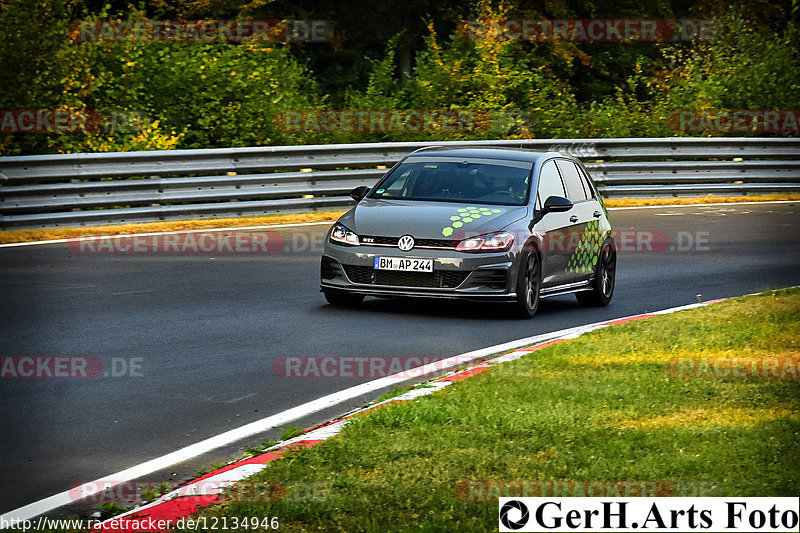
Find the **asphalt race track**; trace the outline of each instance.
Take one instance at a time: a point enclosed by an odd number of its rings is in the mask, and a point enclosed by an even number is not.
[[[289,379],[275,376],[272,364],[277,357],[297,355],[444,357],[558,329],[695,302],[755,292],[800,284],[800,204],[773,204],[614,210],[610,216],[616,230],[634,230],[629,250],[645,232],[669,237],[668,247],[660,251],[620,251],[614,300],[607,308],[581,308],[571,295],[542,301],[537,317],[527,321],[510,318],[501,306],[445,301],[404,301],[369,299],[357,311],[330,308],[318,290],[319,255],[326,224],[282,229],[285,250],[266,254],[78,254],[64,244],[0,248],[0,356],[87,356],[100,358],[112,375],[93,379],[0,379],[0,425],[3,429],[0,486],[5,487],[0,503],[0,514],[70,488],[78,483],[99,478],[357,383],[357,379]],[[279,434],[280,429],[149,476],[150,480],[183,480],[212,463],[239,456],[244,448]],[[317,423],[358,405],[361,399],[298,422],[302,427]]]

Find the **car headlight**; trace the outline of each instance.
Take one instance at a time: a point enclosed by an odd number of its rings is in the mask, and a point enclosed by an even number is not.
[[[360,243],[358,235],[342,225],[337,223],[334,226],[331,233],[330,238],[333,242],[353,246],[358,246]]]
[[[456,247],[456,251],[473,252],[499,252],[508,251],[514,243],[514,237],[512,233],[508,232],[500,232],[489,234],[476,236],[460,241]]]

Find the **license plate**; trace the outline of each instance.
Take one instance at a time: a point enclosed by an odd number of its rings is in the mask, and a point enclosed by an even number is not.
[[[419,272],[433,272],[433,259],[406,258],[390,257],[374,257],[374,269]]]

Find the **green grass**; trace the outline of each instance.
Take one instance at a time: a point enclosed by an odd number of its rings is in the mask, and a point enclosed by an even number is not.
[[[400,396],[404,394],[414,387],[408,386],[406,387],[395,387],[379,396],[375,401],[376,403],[380,402]]]
[[[245,449],[243,455],[245,458],[258,456],[264,454],[266,450],[276,445],[279,441],[274,439],[270,439],[263,442],[257,446],[250,446]],[[302,430],[299,431],[302,433]]]
[[[303,433],[304,429],[292,424],[284,428],[281,432],[280,436],[280,440],[283,441],[291,439],[299,436]]]
[[[310,449],[291,451],[250,480],[318,484],[327,488],[322,499],[287,498],[279,503],[226,502],[201,511],[204,516],[280,517],[282,531],[481,531],[497,530],[497,502],[463,501],[455,492],[460,480],[661,480],[675,487],[675,495],[730,496],[796,496],[800,491],[800,380],[794,379],[682,379],[669,376],[665,365],[670,358],[685,356],[737,356],[800,355],[800,290],[786,290],[730,300],[719,304],[604,329],[543,349],[412,402],[392,404],[354,419],[338,436]]]

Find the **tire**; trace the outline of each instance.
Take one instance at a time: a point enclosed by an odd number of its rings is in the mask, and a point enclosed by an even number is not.
[[[612,298],[615,284],[616,256],[616,250],[613,241],[607,239],[604,243],[599,254],[591,290],[576,293],[576,298],[581,305],[602,307],[608,305]]]
[[[364,297],[363,295],[356,294],[335,290],[323,290],[324,295],[329,304],[339,307],[357,307],[363,301]]]
[[[525,253],[521,260],[517,275],[516,293],[517,297],[515,306],[516,308],[516,315],[521,318],[530,318],[534,316],[538,309],[540,299],[541,279],[541,261],[539,255],[533,251]]]

